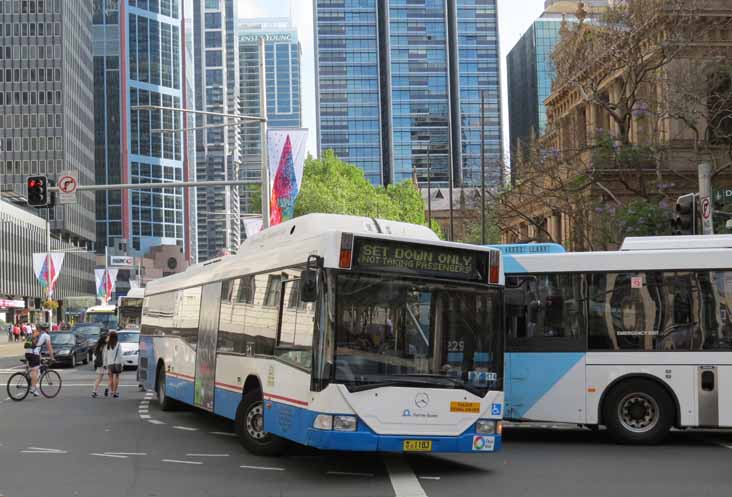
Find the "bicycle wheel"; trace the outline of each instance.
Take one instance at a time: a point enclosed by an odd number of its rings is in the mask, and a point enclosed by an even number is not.
[[[42,395],[47,398],[53,398],[57,396],[61,389],[62,381],[60,376],[55,370],[47,370],[41,376],[39,384]]]
[[[7,393],[10,398],[15,401],[21,401],[26,398],[30,390],[30,381],[28,376],[22,372],[14,373],[8,380],[7,385]]]

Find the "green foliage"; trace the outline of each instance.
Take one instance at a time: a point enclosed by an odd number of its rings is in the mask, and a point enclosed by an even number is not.
[[[243,189],[248,195],[249,200],[248,205],[245,206],[245,212],[253,214],[261,214],[262,193],[261,186],[257,184],[248,184],[244,185]]]
[[[314,159],[310,156],[306,159],[302,183],[295,209],[295,215],[300,216],[311,213],[326,213],[373,217],[416,224],[426,225],[424,202],[419,191],[410,180],[383,188],[372,185],[366,178],[362,170],[337,158],[333,150],[327,150],[321,159]],[[440,235],[439,226],[436,231],[433,223],[432,229]]]
[[[497,219],[497,215],[494,209],[487,207],[486,212],[485,226],[486,228],[486,244],[501,244],[501,229]],[[474,244],[481,244],[481,234],[480,212],[475,210],[475,215],[478,216],[476,222],[469,222],[466,227],[464,236],[459,242]]]
[[[672,210],[669,204],[663,200],[659,203],[644,199],[636,199],[621,207],[597,207],[595,211],[600,224],[599,234],[601,238],[600,243],[606,246],[621,244],[626,237],[636,236],[658,236],[671,235],[672,227],[671,228]]]

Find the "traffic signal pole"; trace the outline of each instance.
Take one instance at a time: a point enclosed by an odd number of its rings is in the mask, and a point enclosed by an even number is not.
[[[174,182],[152,183],[137,183],[119,184],[97,185],[81,185],[77,187],[76,191],[98,191],[121,190],[136,189],[134,190],[177,188],[209,187],[212,186],[235,186],[251,184],[260,184],[260,180],[235,180],[231,181],[211,181],[189,182]],[[54,192],[59,192],[59,187],[49,187],[47,191]]]
[[[707,162],[702,162],[698,167],[699,193],[701,212],[702,235],[710,235],[714,234],[713,215],[712,188],[712,178],[713,168],[711,163]]]

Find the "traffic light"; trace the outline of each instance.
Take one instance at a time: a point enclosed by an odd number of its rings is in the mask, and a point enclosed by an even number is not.
[[[693,235],[697,234],[697,228],[700,224],[698,220],[697,194],[691,194],[684,195],[679,197],[676,203],[674,217],[672,221],[673,235]]]
[[[49,182],[46,176],[33,176],[27,178],[27,193],[28,205],[34,207],[47,207],[50,203],[50,194],[48,191]]]

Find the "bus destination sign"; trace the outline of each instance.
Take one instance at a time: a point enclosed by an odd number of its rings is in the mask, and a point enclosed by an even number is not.
[[[358,270],[384,272],[413,272],[419,275],[454,279],[480,281],[485,274],[486,258],[481,253],[464,250],[391,241],[378,239],[356,238],[354,249],[354,261],[353,268]]]

